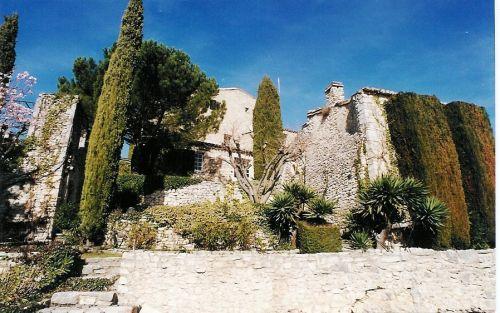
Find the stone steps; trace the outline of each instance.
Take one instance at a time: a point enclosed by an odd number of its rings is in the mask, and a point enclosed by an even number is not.
[[[89,292],[69,291],[67,292],[59,292],[52,295],[50,303],[50,307],[38,311],[38,313],[81,313],[85,312],[90,313],[139,313],[139,308],[135,306],[124,306],[118,305],[118,298],[116,292]]]
[[[82,270],[82,277],[87,278],[108,278],[110,279],[116,276],[119,276],[120,272],[121,257],[107,257],[105,258],[89,258],[85,259],[86,263]]]

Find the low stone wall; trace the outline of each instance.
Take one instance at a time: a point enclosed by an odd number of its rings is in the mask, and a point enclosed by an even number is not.
[[[365,253],[356,251],[331,254],[318,254],[310,255],[283,253],[221,252],[199,252],[183,254],[165,252],[137,251],[124,253],[121,265],[121,277],[116,284],[120,305],[129,304],[142,305],[141,313],[164,312],[367,312],[442,312],[446,311],[477,312],[493,312],[495,308],[495,261],[494,250],[437,251],[420,249],[410,249],[405,251],[391,252],[372,250]]]
[[[215,181],[203,181],[203,182],[177,189],[165,190],[158,191],[150,195],[145,196],[144,202],[144,206],[162,205],[177,206],[199,203],[209,201],[213,202],[218,199],[222,199],[226,194],[226,187],[223,183]],[[239,189],[235,187],[234,196],[237,199],[242,199],[242,195]]]
[[[176,233],[172,227],[166,226],[159,227],[154,222],[147,219],[141,219],[141,221],[147,221],[152,227],[156,229],[156,239],[152,248],[159,250],[176,251],[182,250],[189,251],[194,249],[194,244],[187,239]],[[128,243],[128,239],[131,227],[136,222],[124,219],[115,221],[113,225],[108,225],[107,234],[106,232],[104,245],[108,247],[123,249],[131,248]]]

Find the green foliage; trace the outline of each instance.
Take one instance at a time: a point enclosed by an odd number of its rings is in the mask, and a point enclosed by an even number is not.
[[[54,227],[55,231],[72,230],[77,228],[80,222],[78,214],[78,208],[76,204],[70,203],[64,203],[57,207],[54,217]]]
[[[321,221],[324,221],[326,215],[334,213],[332,212],[338,206],[336,201],[329,200],[322,197],[316,197],[309,201],[308,206],[308,210],[304,211],[302,215],[311,222],[314,221],[321,223]]]
[[[291,231],[295,226],[298,219],[298,212],[295,199],[292,195],[286,192],[283,192],[275,196],[266,210],[266,216],[268,217],[270,225],[272,229],[278,232],[280,238],[285,239],[289,239]]]
[[[137,72],[134,78],[131,109],[129,116],[126,137],[127,141],[134,144],[135,148],[132,158],[133,168],[137,172],[150,175],[155,174],[159,156],[161,152],[175,148],[182,148],[203,137],[208,133],[217,130],[225,112],[225,105],[217,102],[212,98],[218,94],[218,86],[215,80],[206,76],[198,66],[193,63],[187,54],[179,50],[151,41],[144,41],[140,52]]]
[[[142,40],[143,16],[142,0],[131,0],[123,17],[121,30],[116,49],[111,57],[109,67],[105,74],[103,86],[98,102],[97,111],[89,141],[86,163],[85,176],[80,207],[81,222],[81,230],[86,237],[95,242],[101,239],[105,225],[105,216],[110,207],[117,175],[119,158],[125,130],[127,117],[127,107],[130,102],[134,67]]]
[[[199,178],[188,176],[177,176],[165,175],[163,181],[163,188],[164,190],[177,189],[181,188],[200,183],[202,180]]]
[[[18,14],[13,14],[4,17],[4,23],[0,25],[0,73],[7,74],[12,74],[15,63],[16,55],[15,49],[18,30]]]
[[[405,177],[415,177],[427,185],[431,194],[442,200],[450,210],[450,216],[439,235],[438,244],[446,248],[452,245],[456,247],[468,247],[470,242],[469,231],[469,222],[457,153],[445,112],[445,108],[436,97],[419,95],[412,93],[400,93],[385,104],[391,137],[398,159],[398,167],[401,175]]]
[[[431,196],[426,198],[421,204],[413,208],[410,212],[413,224],[414,232],[413,236],[416,244],[420,246],[424,246],[431,247],[435,242],[436,236],[441,230],[449,216],[448,210],[444,204],[436,198]]]
[[[297,224],[297,244],[301,253],[311,253],[334,252],[338,252],[342,250],[342,245],[339,228],[332,225],[312,225],[300,220]]]
[[[484,108],[475,105],[462,102],[453,102],[446,105],[446,113],[458,155],[462,177],[462,181],[471,224],[471,243],[473,247],[495,246],[495,144],[489,119]]]
[[[35,302],[41,299],[43,293],[52,290],[71,275],[75,274],[81,264],[79,253],[75,250],[66,246],[50,246],[47,250],[34,256],[32,259],[27,260],[27,263],[15,266],[9,271],[0,275],[0,308],[5,307],[11,310],[6,312],[12,312],[24,306],[37,308]]]
[[[259,86],[257,98],[253,114],[253,146],[254,168],[254,175],[256,179],[260,179],[263,173],[265,166],[274,158],[281,147],[284,139],[279,95],[269,76],[264,76]]]
[[[184,206],[174,207],[160,206],[148,208],[145,213],[151,215],[154,222],[160,225],[168,225],[172,226],[176,232],[184,236],[192,239],[198,248],[213,250],[238,249],[248,249],[259,244],[258,239],[256,236],[261,220],[259,212],[257,208],[247,201],[227,200]]]
[[[271,229],[277,232],[282,240],[289,240],[292,231],[296,228],[297,220],[307,220],[311,223],[318,224],[324,224],[326,215],[331,214],[337,205],[336,201],[329,200],[322,197],[318,197],[315,191],[311,188],[301,183],[295,182],[291,182],[284,185],[284,191],[276,195],[267,207],[265,211]]]
[[[130,230],[128,234],[128,239],[127,243],[129,248],[134,249],[147,249],[151,248],[155,244],[157,233],[156,229],[150,225],[151,224],[145,221],[140,221],[131,225]]]
[[[119,161],[119,168],[118,172],[119,176],[122,175],[128,174],[132,174],[131,167],[131,163],[129,160],[125,160],[123,159]]]
[[[368,233],[366,232],[360,231],[362,232],[353,232],[350,237],[350,244],[353,249],[360,249],[364,251],[368,249],[373,247],[373,241]]]
[[[140,198],[144,193],[145,176],[137,174],[126,174],[117,176],[117,183],[116,202],[120,208],[127,208],[132,207],[136,205],[140,202]]]
[[[74,78],[70,79],[61,76],[58,80],[58,94],[69,94],[78,95],[85,115],[87,128],[90,130],[95,116],[98,101],[102,88],[104,75],[108,67],[112,52],[116,48],[116,44],[110,49],[104,49],[104,59],[97,63],[93,58],[78,57],[74,62],[73,67],[73,72]]]
[[[292,196],[300,207],[304,206],[307,202],[316,197],[316,195],[315,191],[311,188],[301,183],[295,182],[291,182],[284,185],[284,191]]]
[[[359,200],[363,207],[360,213],[363,217],[374,220],[378,217],[382,218],[384,222],[383,228],[395,223],[400,222],[404,219],[406,210],[414,207],[420,205],[428,193],[424,185],[419,181],[412,178],[401,178],[397,176],[389,175],[384,175],[377,178],[361,189],[359,193]]]
[[[114,282],[112,279],[104,278],[89,278],[75,277],[71,277],[63,283],[57,288],[56,292],[69,291],[107,291],[112,286]]]

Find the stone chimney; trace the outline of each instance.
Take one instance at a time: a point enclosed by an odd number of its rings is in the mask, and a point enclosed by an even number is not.
[[[342,82],[333,81],[326,87],[325,92],[326,99],[328,104],[334,104],[339,102],[344,101],[344,86]]]

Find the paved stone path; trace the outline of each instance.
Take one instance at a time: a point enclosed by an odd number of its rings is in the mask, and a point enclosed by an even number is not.
[[[438,251],[418,249],[412,249],[407,251],[389,252],[377,251],[306,255],[286,253],[275,253],[261,254],[253,252],[197,252],[185,254],[168,252],[139,251],[123,253],[120,270],[121,277],[115,285],[120,305],[142,305],[141,313],[218,312],[382,312],[495,312],[495,250]]]

